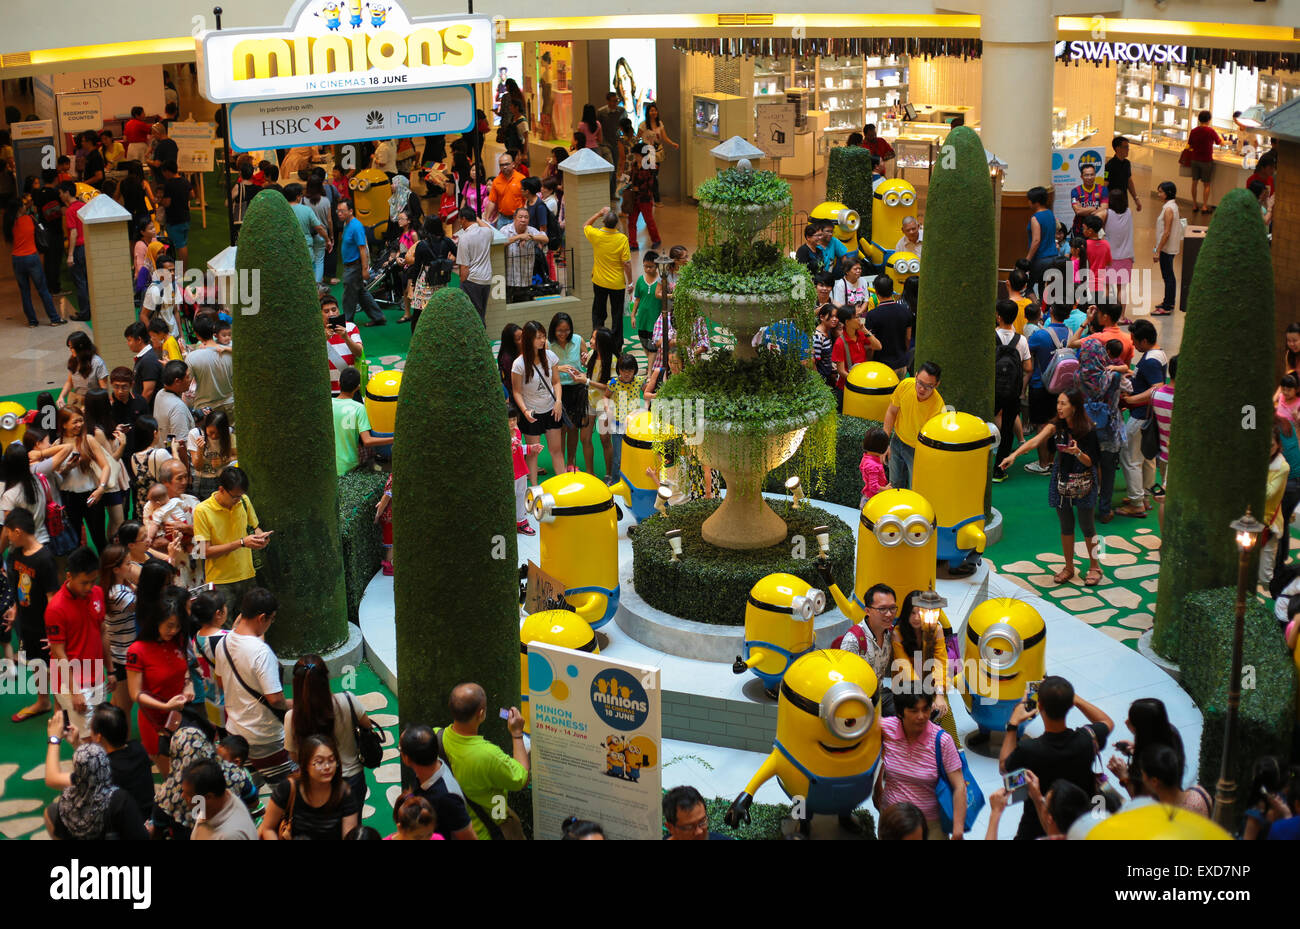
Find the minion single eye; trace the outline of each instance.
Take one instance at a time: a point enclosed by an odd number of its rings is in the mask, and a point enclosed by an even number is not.
[[[555,506],[555,500],[551,494],[543,492],[539,486],[527,490],[525,501],[527,511],[531,514],[540,522],[549,523],[555,520],[554,510]]]
[[[916,547],[922,546],[929,540],[933,533],[933,525],[923,515],[915,514],[906,519],[902,524],[903,537],[907,544]]]
[[[901,195],[900,200],[901,204],[905,206],[911,206],[915,200],[915,196],[911,191],[906,191]]]
[[[830,687],[821,701],[819,714],[829,732],[837,738],[847,740],[860,738],[870,729],[875,716],[875,709],[869,697],[859,685],[844,680]]]
[[[859,215],[855,210],[847,209],[839,212],[837,219],[837,223],[840,229],[847,232],[856,231],[860,225],[860,219]]]
[[[980,637],[979,650],[981,660],[992,669],[1000,671],[1012,667],[1018,661],[1023,649],[1022,639],[1015,628],[1006,623],[995,623]]]
[[[899,206],[899,197],[897,193],[892,192],[885,195],[884,201],[887,206],[894,207]]]
[[[17,426],[19,421],[18,418],[14,413],[10,412],[0,416],[0,430],[9,431],[14,430]]]
[[[908,262],[908,272],[914,274],[919,273],[920,267],[920,261],[918,258]]]
[[[897,517],[891,515],[883,518],[876,523],[874,531],[877,539],[881,544],[887,547],[895,547],[903,541],[904,529],[902,521]]]

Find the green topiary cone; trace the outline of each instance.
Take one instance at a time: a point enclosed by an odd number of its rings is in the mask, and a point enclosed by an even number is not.
[[[256,289],[239,286],[240,298],[249,293],[251,302],[237,306],[233,323],[233,385],[239,408],[239,464],[250,476],[250,494],[262,526],[276,533],[263,553],[259,578],[277,597],[280,605],[277,620],[267,635],[279,656],[291,659],[304,653],[324,652],[342,643],[347,637],[346,595],[337,512],[334,438],[326,345],[310,258],[301,230],[285,198],[275,191],[259,192],[248,208],[238,244],[236,267],[239,276],[258,274]]]
[[[1218,205],[1196,261],[1181,346],[1170,440],[1170,474],[1162,545],[1159,589],[1152,645],[1159,654],[1180,661],[1180,611],[1191,592],[1238,585],[1238,551],[1229,525],[1250,507],[1256,519],[1267,521],[1263,508],[1273,415],[1271,399],[1274,383],[1274,291],[1270,249],[1258,202],[1247,190],[1231,190]]]
[[[952,130],[939,150],[932,172],[925,219],[925,244],[921,264],[915,362],[917,367],[928,360],[940,364],[942,371],[940,394],[956,410],[993,420],[995,339],[993,322],[997,290],[997,254],[993,194],[985,150],[978,134],[964,126]]]
[[[858,213],[860,218],[858,236],[866,242],[871,240],[873,199],[872,192],[872,155],[868,150],[857,146],[837,146],[831,148],[828,156],[826,180],[827,200],[844,204]]]
[[[500,379],[482,322],[470,301],[459,289],[443,288],[429,302],[413,335],[398,402],[394,451],[393,513],[398,692],[402,724],[444,725],[448,722],[447,700],[455,684],[473,680],[485,688],[490,710],[482,733],[509,751],[510,739],[496,709],[518,704],[520,687],[518,569],[510,437]]]

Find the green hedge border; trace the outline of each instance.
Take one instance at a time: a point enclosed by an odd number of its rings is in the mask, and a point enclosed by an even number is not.
[[[881,422],[840,414],[837,418],[836,448],[835,452],[836,466],[835,473],[826,475],[826,487],[815,495],[816,499],[858,510],[863,485],[860,468],[863,453],[862,443],[867,431],[874,427],[882,427]],[[770,473],[765,490],[769,493],[785,494],[785,480],[795,473],[795,458]]]
[[[720,506],[721,500],[699,500],[671,507],[666,515],[654,516],[639,525],[632,537],[634,563],[633,581],[638,594],[650,605],[679,618],[717,625],[743,626],[747,596],[755,583],[769,574],[783,572],[799,576],[818,588],[824,583],[814,563],[818,550],[813,528],[820,525],[830,525],[830,546],[837,584],[844,590],[853,589],[856,542],[850,527],[829,512],[807,504],[793,511],[788,502],[768,501],[789,526],[787,541],[767,549],[736,551],[715,548],[702,540],[699,526]],[[680,563],[671,562],[671,550],[663,533],[671,529],[682,529],[683,552]],[[791,536],[804,535],[805,558],[793,558]]]
[[[374,520],[375,510],[388,477],[387,472],[353,470],[338,478],[338,514],[346,589],[348,620],[352,623],[358,623],[359,605],[368,584],[379,569],[382,558],[381,528]]]
[[[1250,783],[1252,763],[1264,755],[1275,755],[1284,760],[1289,759],[1296,718],[1295,706],[1297,682],[1294,665],[1273,613],[1252,596],[1248,599],[1244,625],[1243,669],[1254,669],[1254,686],[1243,688],[1238,718],[1237,782],[1239,803]],[[1220,774],[1230,671],[1236,591],[1232,587],[1193,592],[1182,607],[1180,663],[1182,684],[1204,713],[1198,782],[1212,792]]]

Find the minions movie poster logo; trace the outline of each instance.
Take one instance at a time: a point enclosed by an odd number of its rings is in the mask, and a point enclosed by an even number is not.
[[[530,709],[535,831],[538,838],[560,838],[563,819],[573,815],[599,822],[609,838],[658,840],[661,836],[662,745],[659,670],[590,653],[532,642],[528,651],[528,701]]]
[[[1058,222],[1064,222],[1068,228],[1074,222],[1074,212],[1071,206],[1070,195],[1073,189],[1081,184],[1081,168],[1090,166],[1096,171],[1097,183],[1104,183],[1104,151],[1095,146],[1066,149],[1052,149],[1052,180],[1054,192],[1053,212]]]

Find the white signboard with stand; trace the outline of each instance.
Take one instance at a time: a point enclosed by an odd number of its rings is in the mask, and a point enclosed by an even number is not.
[[[1064,223],[1067,229],[1071,228],[1075,217],[1071,204],[1071,191],[1082,183],[1080,168],[1087,165],[1096,169],[1097,184],[1104,184],[1105,149],[1096,145],[1065,149],[1053,148],[1052,156],[1053,212],[1058,222]]]
[[[177,158],[178,170],[184,174],[212,171],[213,167],[213,147],[214,129],[212,125],[206,122],[187,122],[175,121],[170,124],[168,131],[169,138],[176,142],[178,151]]]
[[[609,839],[661,840],[662,836],[662,741],[660,669],[559,647],[530,642],[528,649],[534,830],[537,839],[560,839],[562,822],[571,815],[598,822]]]
[[[63,93],[57,95],[58,120],[61,132],[74,134],[90,130],[97,132],[102,128],[103,123],[101,95],[97,92]]]
[[[796,108],[795,103],[767,103],[757,107],[756,126],[757,144],[771,158],[789,158],[795,156]]]

